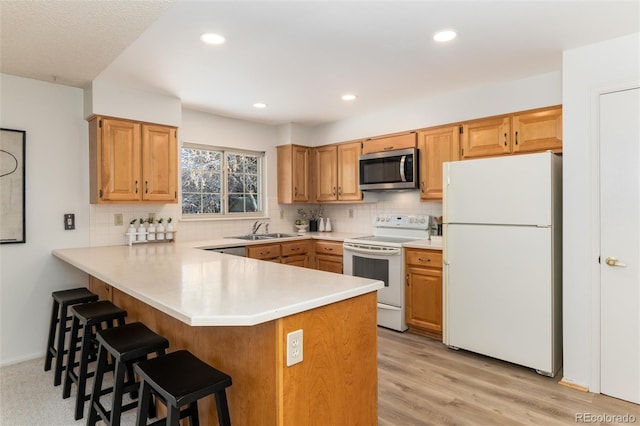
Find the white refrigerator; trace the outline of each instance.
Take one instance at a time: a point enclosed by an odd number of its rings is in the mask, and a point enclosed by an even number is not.
[[[453,162],[443,164],[444,285],[443,290],[443,342],[453,348],[464,349],[531,368],[544,375],[553,376],[560,370],[562,356],[561,293],[561,235],[562,211],[561,157],[550,152]]]

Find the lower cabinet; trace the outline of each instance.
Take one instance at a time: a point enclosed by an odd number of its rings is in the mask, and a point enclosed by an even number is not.
[[[442,252],[437,250],[429,250],[405,248],[405,261],[406,283],[405,287],[406,321],[410,331],[438,339],[442,338]]]
[[[343,272],[343,246],[342,242],[325,240],[314,240],[314,251],[316,262],[316,269],[331,272],[342,274]]]
[[[264,244],[247,246],[246,256],[250,258],[264,260],[269,261],[280,262],[281,250],[280,244],[276,243],[277,244]]]
[[[310,267],[309,256],[309,240],[281,243],[281,263],[295,266],[306,267]]]

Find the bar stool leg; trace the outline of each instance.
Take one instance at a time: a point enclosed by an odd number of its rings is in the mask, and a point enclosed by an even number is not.
[[[63,303],[60,319],[58,325],[58,333],[55,365],[54,386],[59,386],[62,380],[64,354],[65,352],[65,340],[67,328],[67,322],[68,318],[67,313],[67,307]]]
[[[45,362],[44,371],[48,371],[51,369],[51,365],[53,356],[52,350],[56,332],[59,307],[59,303],[54,299],[53,304],[50,325]]]
[[[74,317],[73,320],[71,329],[70,344],[67,361],[67,365],[65,378],[63,390],[63,398],[66,399],[70,397],[71,383],[71,379],[70,375],[74,373],[73,372],[75,362],[76,344],[78,337],[78,332],[80,323],[78,319]]]
[[[231,424],[226,395],[226,391],[224,390],[215,393],[216,404],[216,408],[218,415],[218,420],[219,426],[230,426]]]
[[[98,413],[93,404],[95,398],[99,396],[102,390],[102,386],[104,374],[107,368],[107,363],[108,353],[100,346],[98,353],[98,359],[94,381],[92,396],[90,400],[90,404],[89,413],[87,420],[87,425],[95,425],[100,419]]]
[[[146,381],[142,380],[140,384],[140,391],[141,395],[138,401],[138,405],[137,426],[146,426],[148,415],[149,408],[151,401],[151,387]]]
[[[190,426],[199,426],[199,417],[197,401],[195,401],[189,404],[189,410]]]
[[[166,424],[168,425],[175,426],[179,426],[180,412],[180,411],[179,407],[175,407],[171,404],[167,404],[167,413]]]
[[[82,340],[79,370],[77,384],[77,391],[75,413],[75,420],[79,420],[83,417],[84,403],[86,400],[86,381],[88,369],[88,357],[93,335],[90,325],[84,328],[84,333]]]

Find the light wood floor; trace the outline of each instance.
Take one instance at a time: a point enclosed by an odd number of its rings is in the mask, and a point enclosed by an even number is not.
[[[557,383],[562,377],[561,373],[554,378],[542,377],[530,369],[461,350],[457,351],[449,349],[439,341],[408,333],[400,333],[378,327],[378,409],[380,426],[422,425],[506,425],[529,424],[539,425],[576,424],[576,413],[588,413],[594,416],[612,416],[629,414],[636,417],[635,424],[640,424],[640,406],[603,395],[583,392],[562,386]]]

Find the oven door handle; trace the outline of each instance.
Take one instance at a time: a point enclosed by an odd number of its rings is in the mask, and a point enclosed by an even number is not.
[[[387,256],[391,256],[401,254],[401,248],[395,248],[385,249],[384,251],[380,250],[369,249],[357,246],[345,244],[343,246],[344,250],[350,251],[355,253],[368,254]]]

